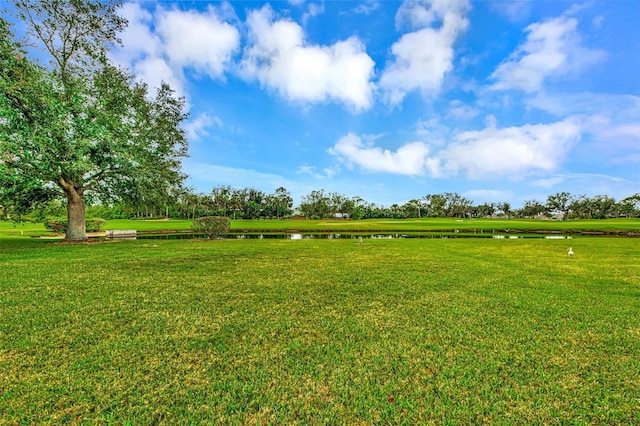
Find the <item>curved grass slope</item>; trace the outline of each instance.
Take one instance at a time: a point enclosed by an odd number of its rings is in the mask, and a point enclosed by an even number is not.
[[[477,424],[638,424],[640,391],[640,246],[637,239],[579,237],[571,241],[576,256],[567,258],[567,241],[536,239],[364,240],[331,240],[125,241],[90,244],[67,244],[20,238],[0,240],[0,424],[56,424],[78,422],[105,424]]]

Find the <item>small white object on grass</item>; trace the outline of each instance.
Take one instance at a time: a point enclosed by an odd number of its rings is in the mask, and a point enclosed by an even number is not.
[[[574,255],[574,251],[573,251],[572,247],[569,247],[568,254],[569,257],[572,257]]]
[[[364,239],[360,236],[358,239],[358,243],[361,244],[362,244],[363,240]]]

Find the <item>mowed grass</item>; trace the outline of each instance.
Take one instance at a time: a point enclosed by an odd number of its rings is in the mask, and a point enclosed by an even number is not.
[[[565,221],[530,219],[468,219],[446,218],[421,218],[419,219],[376,219],[354,220],[238,220],[232,221],[232,230],[257,231],[284,230],[313,231],[325,232],[360,231],[450,231],[454,230],[467,231],[481,230],[488,231],[518,230],[523,231],[557,231],[578,232],[582,231],[605,232],[627,231],[634,232],[640,232],[640,218],[628,218],[597,220],[593,219],[585,220],[569,220]]]
[[[14,239],[0,240],[0,424],[58,424],[62,423],[113,424],[468,424],[473,423],[640,424],[640,247],[638,239],[578,237],[571,240],[517,239],[462,239],[350,240],[238,240],[216,241],[147,240],[73,244]],[[571,260],[566,254],[569,243],[576,253]]]
[[[15,223],[8,221],[0,221],[0,247],[2,247],[4,240],[13,239],[24,239],[25,237],[40,236],[49,234],[53,235],[52,233],[45,229],[43,223]]]
[[[422,219],[378,219],[354,220],[233,220],[231,224],[231,231],[258,232],[341,232],[358,231],[362,232],[395,231],[399,232],[440,231],[450,231],[454,230],[469,231],[479,230],[490,231],[516,230],[525,231],[559,231],[578,232],[582,231],[605,232],[640,232],[640,218],[629,218],[598,220],[570,220],[566,221],[523,219],[474,219],[470,220],[450,218],[424,218]],[[172,230],[182,231],[191,229],[192,220],[108,220],[103,229],[133,229],[146,232]]]
[[[559,232],[576,233],[585,232],[636,234],[640,234],[640,218],[628,218],[597,220],[570,220],[566,221],[519,219],[476,219],[468,220],[449,218],[424,218],[418,219],[321,220],[232,220],[231,225],[231,232],[324,232],[338,233],[351,232],[408,232],[459,231],[468,233],[487,232]],[[190,231],[192,227],[192,221],[183,219],[149,220],[116,219],[106,221],[102,228],[106,230],[121,229],[131,229],[147,233]],[[6,221],[0,221],[0,245],[3,239],[30,236],[54,236],[52,232],[45,229],[42,223],[22,223],[16,224]]]

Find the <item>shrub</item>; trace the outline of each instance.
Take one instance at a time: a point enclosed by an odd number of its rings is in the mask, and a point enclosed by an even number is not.
[[[196,232],[204,233],[210,238],[217,238],[229,232],[231,222],[228,217],[216,216],[207,216],[194,219],[192,229]]]
[[[103,219],[99,218],[95,218],[93,219],[87,219],[86,222],[86,231],[89,232],[99,232],[106,221]]]
[[[63,219],[49,219],[44,222],[45,228],[58,233],[66,233],[67,225],[67,221]],[[86,232],[99,232],[106,221],[100,218],[93,219],[86,219]]]
[[[46,229],[50,230],[57,233],[64,233],[66,232],[67,222],[66,220],[58,219],[49,219],[44,221],[44,225]]]

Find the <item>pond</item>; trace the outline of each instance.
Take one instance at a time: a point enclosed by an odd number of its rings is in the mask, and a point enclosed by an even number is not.
[[[541,235],[531,234],[509,235],[486,233],[481,234],[461,233],[440,233],[427,232],[423,233],[311,233],[244,233],[240,234],[234,233],[225,235],[223,239],[270,239],[293,240],[328,239],[412,239],[437,239],[460,238],[475,238],[516,239],[520,238],[557,239],[571,239],[572,235]],[[138,233],[136,239],[205,239],[206,235],[199,233],[180,233],[142,234]]]

